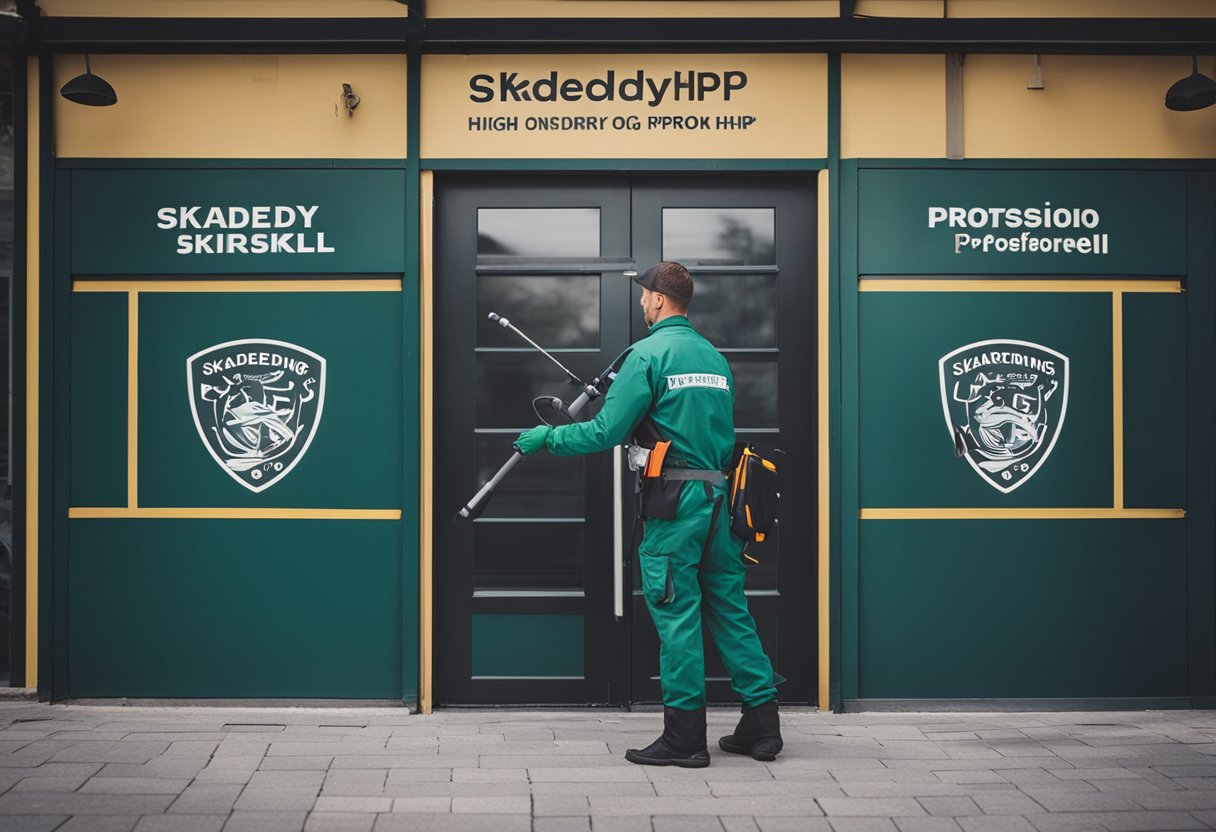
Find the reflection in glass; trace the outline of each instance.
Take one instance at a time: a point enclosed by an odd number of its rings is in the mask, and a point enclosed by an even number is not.
[[[738,356],[727,356],[735,384],[735,429],[778,429],[778,369],[775,356],[767,357],[762,361],[743,360]]]
[[[771,208],[663,208],[663,259],[679,261],[685,265],[775,265],[775,211]]]
[[[553,275],[549,276],[483,275],[477,278],[477,345],[481,347],[518,347],[523,343],[516,334],[487,320],[488,313],[494,312],[509,320],[545,348],[593,348],[599,345],[600,289],[598,275]]]
[[[479,208],[478,213],[478,233],[477,252],[479,256],[575,257],[598,257],[600,253],[600,210],[596,208]]]
[[[498,486],[483,513],[483,517],[520,518],[584,517],[584,464],[581,457],[561,458],[545,453],[539,453],[528,459],[527,464],[517,466]],[[477,435],[476,440],[477,466],[477,483],[487,482],[511,455],[514,434],[494,435]]]
[[[474,589],[547,590],[577,590],[583,588],[583,567],[585,551],[585,526],[581,523],[478,523],[474,524]]]
[[[534,398],[542,396],[558,396],[568,405],[582,392],[562,372],[544,356],[534,352],[479,353],[476,357],[477,410],[476,425],[480,428],[503,428],[526,429],[539,422],[531,404]],[[592,379],[603,368],[595,366],[599,353],[560,353],[556,356],[562,363],[584,379]],[[598,402],[581,414],[581,418],[588,418],[599,406]]]
[[[698,274],[694,279],[694,295],[689,314],[690,321],[697,330],[717,348],[776,348],[777,275],[712,275]]]

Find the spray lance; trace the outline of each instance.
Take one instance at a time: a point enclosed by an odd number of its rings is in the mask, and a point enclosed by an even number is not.
[[[491,311],[488,316],[489,320],[515,333],[555,364],[576,384],[582,388],[578,397],[567,406],[558,397],[540,397],[533,400],[533,408],[540,420],[549,423],[541,417],[536,405],[543,401],[573,421],[586,406],[606,393],[630,349],[623,351],[590,383],[585,382],[548,352],[505,318]],[[512,455],[499,469],[456,514],[456,519],[476,519],[484,509],[490,497],[499,484],[518,463],[527,457],[516,449]]]

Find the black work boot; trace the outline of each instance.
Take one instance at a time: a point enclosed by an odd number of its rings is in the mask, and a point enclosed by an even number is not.
[[[704,707],[691,711],[664,707],[664,733],[654,742],[642,750],[628,749],[625,755],[627,760],[636,764],[664,766],[670,765],[692,768],[707,767],[710,763],[706,742],[706,712]]]
[[[750,709],[745,706],[741,708],[742,717],[733,734],[720,739],[719,746],[724,751],[737,754],[749,754],[755,759],[761,761],[772,761],[783,747],[779,723],[778,704],[775,699]]]

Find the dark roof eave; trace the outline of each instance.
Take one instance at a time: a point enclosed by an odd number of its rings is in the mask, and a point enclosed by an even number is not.
[[[420,41],[424,51],[668,51],[674,49],[708,52],[779,51],[918,53],[1216,54],[1216,18],[990,18],[909,18],[687,19],[431,19],[424,23],[414,16],[395,18],[114,18],[42,17],[35,45],[55,51],[138,52],[180,52],[299,51],[303,52],[404,51],[411,39]]]

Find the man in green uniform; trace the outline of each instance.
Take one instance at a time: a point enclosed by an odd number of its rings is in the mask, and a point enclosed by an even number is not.
[[[726,475],[734,449],[734,383],[727,361],[690,324],[686,313],[693,294],[692,278],[681,264],[664,261],[635,279],[643,288],[641,303],[649,333],[632,347],[594,420],[556,427],[539,426],[520,435],[514,444],[527,455],[544,448],[560,457],[608,450],[634,437],[634,443],[652,447],[657,439],[671,442],[663,463],[664,476],[646,480],[642,497],[645,532],[638,551],[643,593],[661,641],[660,669],[664,703],[664,733],[646,749],[627,751],[626,758],[640,764],[700,767],[710,764],[706,744],[704,660],[701,624],[707,625],[737,692],[743,699],[743,716],[734,734],[720,740],[721,749],[771,761],[782,748],[773,669],[761,646],[744,594],[745,567],[741,555],[742,541],[729,530]]]

